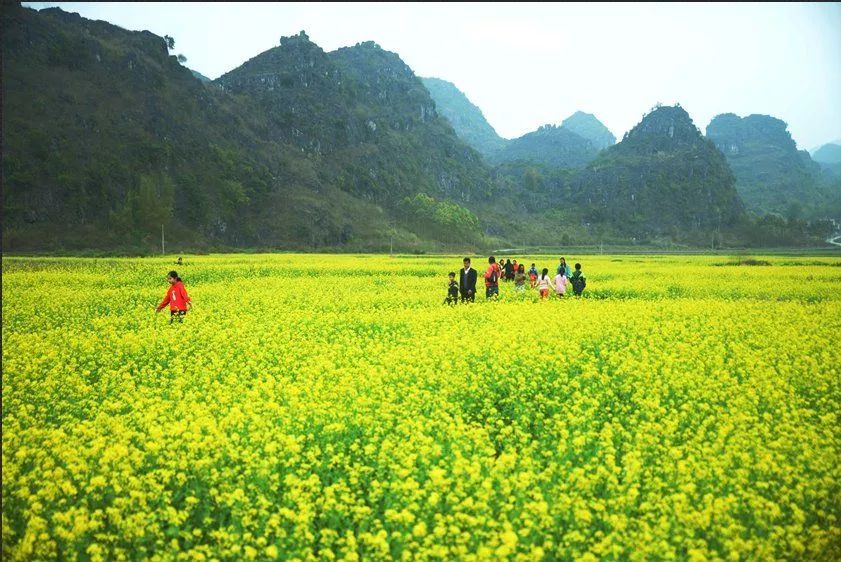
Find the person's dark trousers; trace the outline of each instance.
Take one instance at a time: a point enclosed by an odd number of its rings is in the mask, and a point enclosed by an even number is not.
[[[494,286],[490,286],[486,287],[486,299],[490,298],[494,295],[499,295],[499,289],[498,285]]]
[[[171,325],[177,318],[177,322],[182,323],[187,311],[185,310],[171,310],[171,314],[170,323]]]
[[[472,302],[470,303],[475,302],[475,293],[469,294],[465,292],[461,292],[461,303]]]

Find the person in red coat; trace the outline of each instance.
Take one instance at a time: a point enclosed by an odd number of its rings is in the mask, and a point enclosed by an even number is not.
[[[156,308],[156,313],[161,311],[169,303],[171,313],[170,324],[176,319],[180,322],[183,322],[183,318],[192,306],[190,297],[188,296],[181,279],[175,271],[170,271],[167,279],[171,286],[163,300]]]

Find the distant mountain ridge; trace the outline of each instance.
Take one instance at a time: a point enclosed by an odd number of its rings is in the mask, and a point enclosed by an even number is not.
[[[503,148],[508,141],[501,137],[487,121],[480,109],[475,105],[452,83],[441,79],[431,78],[420,78],[435,102],[437,110],[446,118],[453,127],[460,138],[484,155],[488,156]]]
[[[828,177],[827,181],[831,184],[835,178],[841,179],[841,140],[834,143],[828,143],[818,148],[812,155],[813,160],[818,163],[824,173]],[[841,195],[836,194],[836,199],[841,200]],[[833,195],[830,192],[830,197]]]
[[[841,138],[840,138],[822,144],[811,149],[809,153],[813,155],[814,158],[814,154],[824,146],[829,145],[836,145],[841,146]]]
[[[841,163],[841,143],[827,143],[818,148],[812,155],[812,159],[816,162],[820,163],[833,164]]]
[[[748,207],[759,212],[789,213],[792,205],[819,209],[825,197],[820,184],[820,168],[805,150],[799,151],[784,121],[767,115],[750,115],[743,118],[731,113],[717,115],[706,128],[706,135],[725,156],[737,180],[737,189]]]
[[[497,164],[501,163],[523,161],[558,168],[579,168],[584,166],[596,156],[598,151],[589,140],[562,126],[545,125],[532,132],[510,141],[506,146],[489,157],[490,162]]]
[[[576,112],[563,121],[561,126],[573,132],[590,141],[593,146],[596,150],[602,150],[616,143],[616,139],[609,129],[592,114],[579,111]]]
[[[459,137],[484,155],[490,163],[496,165],[515,162],[526,162],[560,168],[580,168],[595,157],[599,150],[615,143],[615,137],[594,115],[578,111],[567,118],[561,126],[548,124],[515,139],[507,140],[500,137],[487,121],[479,108],[474,104],[453,83],[435,78],[422,78],[423,82],[435,102],[437,108],[453,126]]]
[[[518,162],[537,164],[549,167],[575,169],[582,168],[596,157],[599,151],[614,144],[616,139],[605,126],[593,115],[578,111],[563,121],[561,126],[545,125],[532,132],[512,140],[504,148],[489,156],[489,160],[495,164]]]

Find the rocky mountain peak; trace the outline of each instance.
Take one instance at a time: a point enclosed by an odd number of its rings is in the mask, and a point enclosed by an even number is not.
[[[767,115],[753,114],[743,118],[731,113],[717,115],[706,128],[706,136],[715,143],[720,150],[727,155],[743,152],[748,144],[759,142],[767,146],[774,146],[782,150],[790,152],[796,151],[796,144],[788,131],[786,121]]]
[[[694,124],[688,113],[678,105],[674,106],[659,106],[645,116],[642,121],[627,133],[625,139],[631,144],[643,142],[658,150],[667,149],[671,146],[682,144],[694,144],[704,141],[699,130]]]
[[[742,118],[732,113],[717,115],[706,128],[706,135],[725,156],[737,179],[737,189],[748,207],[758,212],[773,212],[790,215],[793,203],[805,209],[819,209],[826,198],[820,187],[820,166],[814,162],[806,151],[799,151],[787,128],[786,122],[772,116],[755,114]]]
[[[609,129],[592,114],[579,111],[577,111],[562,122],[562,127],[567,129],[590,141],[597,150],[601,150],[616,143],[616,139]]]

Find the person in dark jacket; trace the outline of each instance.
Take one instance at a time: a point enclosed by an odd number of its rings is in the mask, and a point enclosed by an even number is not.
[[[459,279],[459,289],[462,302],[475,302],[475,298],[477,277],[477,271],[471,267],[471,261],[469,257],[465,257],[463,261],[464,267],[460,270]]]
[[[576,262],[575,266],[575,270],[570,278],[570,281],[572,285],[574,294],[576,296],[581,296],[583,291],[586,286],[586,280],[581,270],[581,264]]]
[[[514,279],[514,269],[510,259],[507,259],[504,268],[505,275],[504,279],[507,281],[510,281]]]
[[[455,280],[455,273],[451,271],[448,275],[449,282],[448,285],[448,293],[446,299],[444,300],[444,304],[455,305],[458,303],[459,287]]]

